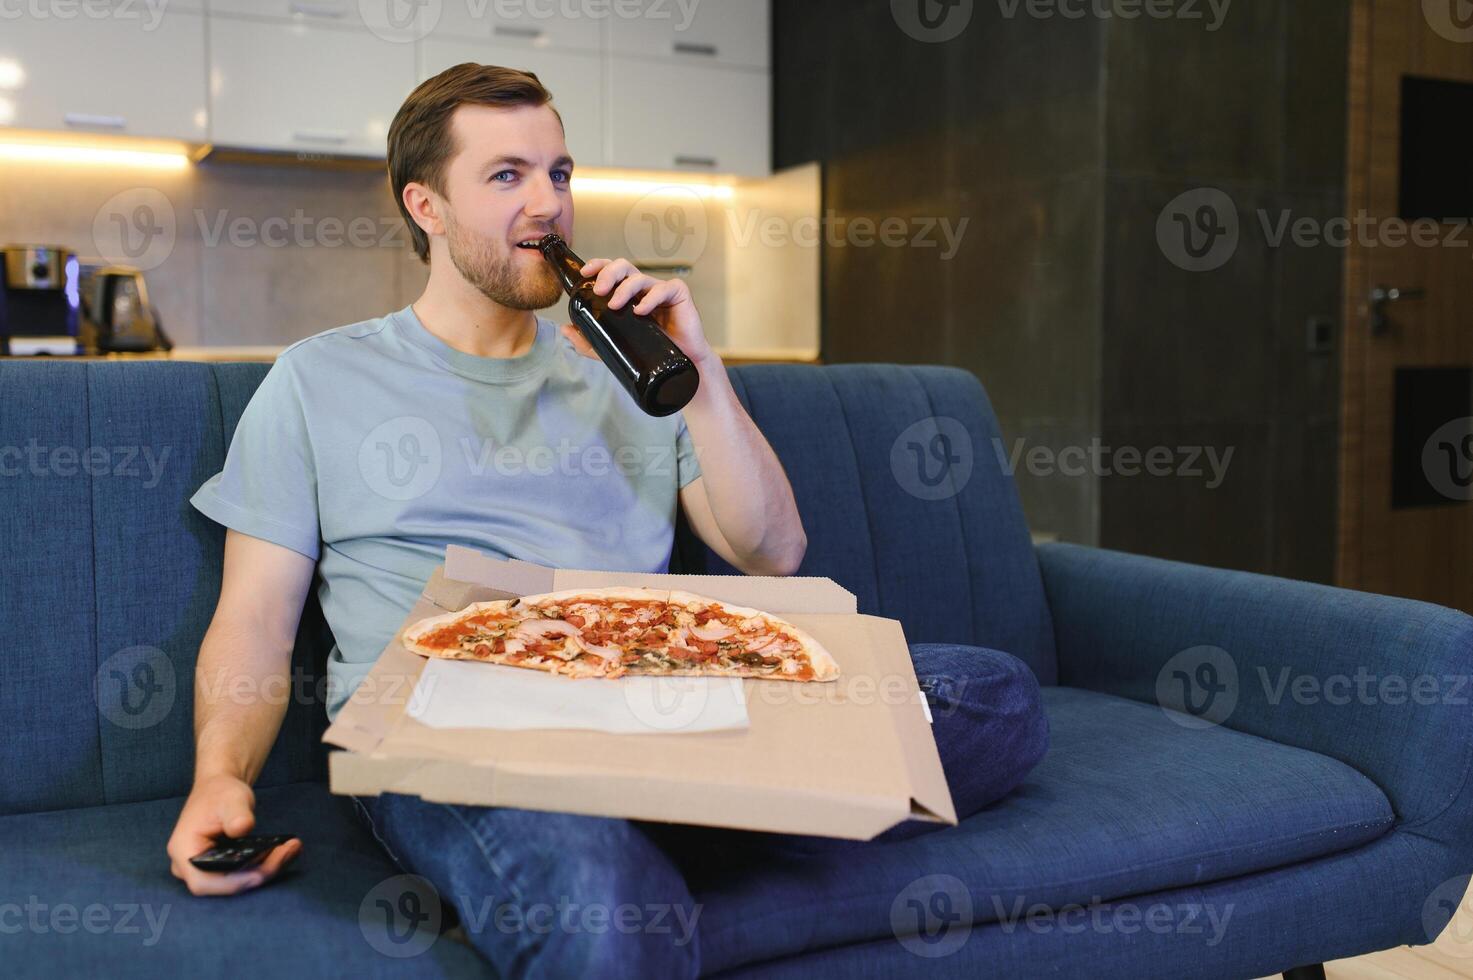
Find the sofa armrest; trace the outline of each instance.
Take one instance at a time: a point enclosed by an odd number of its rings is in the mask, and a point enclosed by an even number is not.
[[[1337,758],[1367,775],[1386,792],[1402,827],[1444,842],[1473,861],[1473,679],[1473,617],[1440,606],[1261,575],[1222,570],[1072,545],[1046,544],[1037,549],[1056,634],[1060,683],[1186,710],[1173,718],[1192,728],[1214,723]]]

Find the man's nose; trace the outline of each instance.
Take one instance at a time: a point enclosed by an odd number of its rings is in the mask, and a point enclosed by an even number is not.
[[[541,220],[553,220],[559,217],[565,204],[564,198],[550,178],[545,176],[534,182],[525,207],[527,216]]]

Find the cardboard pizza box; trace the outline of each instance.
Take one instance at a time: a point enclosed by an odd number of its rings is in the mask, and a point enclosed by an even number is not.
[[[563,729],[528,731],[430,727],[408,711],[416,680],[429,661],[405,649],[396,635],[322,738],[345,750],[329,754],[330,791],[339,794],[407,793],[430,800],[867,840],[909,817],[955,825],[956,816],[899,621],[856,613],[856,598],[829,578],[683,575],[554,569],[452,545],[399,630],[427,617],[461,609],[472,602],[586,587],[623,586],[680,589],[779,615],[812,634],[837,660],[843,674],[827,684],[743,679],[749,721],[746,730],[624,734]],[[566,680],[578,684],[618,681]]]

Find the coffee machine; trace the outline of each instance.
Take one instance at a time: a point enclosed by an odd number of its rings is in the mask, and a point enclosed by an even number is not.
[[[3,274],[0,278],[0,354],[38,353],[78,354],[80,298],[79,263],[74,252],[60,246],[24,244],[3,246],[0,251],[3,256]]]

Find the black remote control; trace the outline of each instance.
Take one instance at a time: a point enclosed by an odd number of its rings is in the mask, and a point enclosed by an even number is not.
[[[276,847],[292,839],[294,835],[267,835],[263,836],[246,836],[237,838],[223,837],[217,838],[215,846],[190,859],[191,864],[202,870],[212,872],[228,872],[241,870],[257,864]]]

